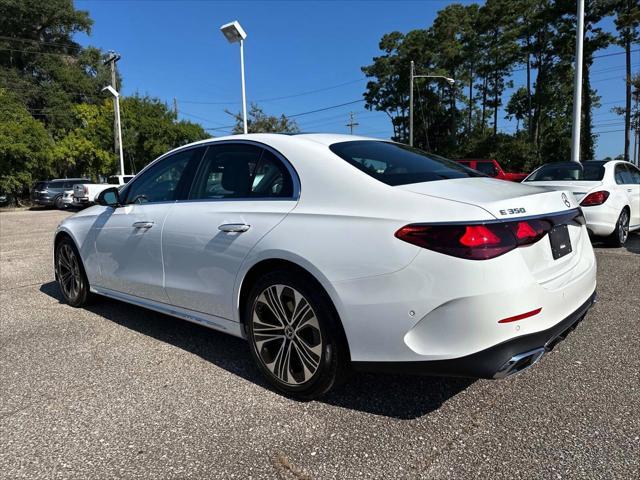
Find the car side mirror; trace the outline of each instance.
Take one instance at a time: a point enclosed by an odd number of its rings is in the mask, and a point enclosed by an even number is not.
[[[107,206],[115,208],[121,205],[120,201],[119,192],[118,188],[114,187],[110,187],[100,192],[96,198],[96,203],[103,206]]]

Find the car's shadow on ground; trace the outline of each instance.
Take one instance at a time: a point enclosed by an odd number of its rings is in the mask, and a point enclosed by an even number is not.
[[[620,248],[635,254],[640,254],[640,232],[636,231],[630,233],[627,241],[623,247],[614,247],[607,245],[604,241],[597,239],[592,239],[592,245],[597,248],[613,250]]]
[[[120,325],[170,344],[196,355],[236,375],[265,388],[269,387],[253,364],[248,347],[245,341],[186,321],[114,300],[99,297],[96,302],[85,308],[90,311]],[[348,381],[319,401],[336,406],[399,419],[414,419],[437,409],[447,400],[465,389],[474,382],[470,379],[360,374],[355,373]],[[56,282],[50,282],[40,286],[40,291],[61,302],[62,298]]]

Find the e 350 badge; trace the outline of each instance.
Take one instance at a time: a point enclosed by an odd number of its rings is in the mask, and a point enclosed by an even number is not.
[[[498,212],[502,215],[508,215],[526,213],[526,209],[524,208],[515,208],[511,209],[504,209]]]

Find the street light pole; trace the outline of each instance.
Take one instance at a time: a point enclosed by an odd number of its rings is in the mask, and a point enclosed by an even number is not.
[[[220,27],[221,31],[227,40],[231,43],[239,42],[240,46],[241,77],[242,91],[243,126],[243,130],[246,135],[248,132],[247,120],[246,101],[245,76],[244,61],[244,40],[246,39],[247,35],[241,26],[236,20]]]
[[[240,41],[240,48],[241,70],[242,96],[243,120],[243,128],[244,134],[248,134],[247,118],[246,95],[245,78],[244,55],[244,41],[242,38]]]
[[[575,66],[574,86],[573,107],[572,141],[571,156],[571,161],[580,163],[580,144],[581,122],[582,98],[582,78],[583,56],[584,20],[584,0],[577,0],[577,20],[576,43]]]
[[[122,135],[120,117],[120,111],[119,94],[112,86],[107,86],[102,89],[102,91],[108,90],[114,97],[115,101],[115,116],[117,123],[117,132],[118,146],[120,166],[120,173],[123,177],[125,175],[124,164],[123,152],[122,141]]]
[[[414,65],[414,61],[411,61],[410,68],[410,94],[409,117],[409,145],[413,146],[414,131],[413,124],[413,110],[414,98],[413,89],[414,79],[419,78],[427,78],[442,79],[451,85],[455,85],[455,80],[451,78],[445,76],[437,75],[415,75],[414,71],[415,67]]]

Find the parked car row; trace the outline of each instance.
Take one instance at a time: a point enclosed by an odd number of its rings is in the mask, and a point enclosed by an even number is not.
[[[72,208],[82,208],[93,204],[97,195],[103,190],[114,186],[115,185],[120,186],[124,185],[134,177],[131,175],[116,175],[108,178],[107,183],[95,184],[90,179],[82,178],[75,178],[55,179],[47,181],[40,181],[35,183],[31,192],[31,200],[35,205],[60,209]]]

